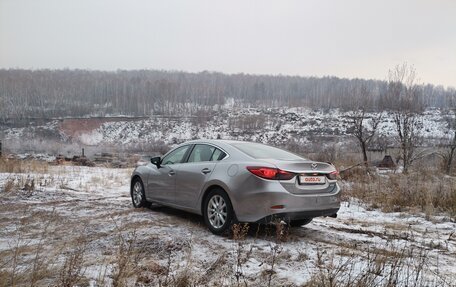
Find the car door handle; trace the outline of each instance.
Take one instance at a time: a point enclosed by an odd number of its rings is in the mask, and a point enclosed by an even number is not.
[[[174,170],[170,170],[172,171],[169,171],[168,175],[169,173],[169,176],[171,176],[175,175],[175,171]]]
[[[200,171],[204,174],[207,174],[211,172],[211,170],[207,168],[205,168]]]

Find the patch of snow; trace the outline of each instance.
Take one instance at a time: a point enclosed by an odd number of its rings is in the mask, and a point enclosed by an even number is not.
[[[83,133],[78,136],[79,141],[83,144],[88,145],[97,145],[102,142],[103,138],[103,135],[99,132],[95,130],[89,133]]]

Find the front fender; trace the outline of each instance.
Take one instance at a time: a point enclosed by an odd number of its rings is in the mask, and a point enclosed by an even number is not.
[[[132,188],[133,177],[139,176],[141,179],[143,183],[145,190],[147,190],[148,176],[149,178],[150,172],[150,168],[152,168],[148,165],[143,165],[145,166],[138,166],[133,172],[131,176],[131,188]]]

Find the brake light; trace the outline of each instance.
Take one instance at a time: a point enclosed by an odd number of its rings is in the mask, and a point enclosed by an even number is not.
[[[252,166],[246,168],[255,175],[261,178],[273,180],[287,180],[291,179],[296,175],[293,173],[281,170],[276,168],[264,167],[250,167]]]
[[[327,173],[327,177],[331,180],[336,180],[338,175],[339,175],[339,172],[336,170],[332,172],[328,174]]]

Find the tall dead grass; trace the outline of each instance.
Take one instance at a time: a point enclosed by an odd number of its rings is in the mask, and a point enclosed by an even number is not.
[[[364,172],[355,172],[345,175],[344,179],[347,183],[344,189],[345,196],[351,196],[359,199],[368,204],[373,208],[380,208],[386,212],[414,211],[423,212],[428,216],[434,215],[438,213],[446,213],[453,217],[456,216],[456,178],[447,176],[436,170],[415,169],[408,174],[396,173],[390,173],[380,174],[373,172],[368,173]]]
[[[82,237],[77,239],[75,243],[73,248],[64,253],[64,261],[62,266],[60,269],[57,279],[58,286],[67,287],[71,287],[76,286],[84,281],[84,268],[85,256],[88,242]]]
[[[49,164],[46,162],[34,160],[27,160],[9,159],[2,157],[0,159],[0,172],[5,173],[39,173],[43,174],[48,172]]]
[[[15,223],[11,234],[12,236],[8,243],[10,249],[3,251],[0,257],[0,286],[43,286],[43,282],[53,275],[54,264],[57,258],[53,252],[49,252],[47,246],[49,238],[52,236],[58,217],[54,211],[50,212],[36,213],[29,214],[29,210],[25,208],[21,216]],[[31,234],[34,224],[31,219],[42,221],[40,233],[36,234]]]
[[[428,257],[428,251],[408,245],[399,246],[388,243],[388,248],[371,247],[361,253],[351,249],[332,251],[317,249],[316,259],[311,263],[314,271],[311,274],[310,280],[303,286],[308,287],[355,287],[376,286],[380,287],[401,286],[452,286],[455,282],[448,281],[448,278],[443,277],[439,274],[438,265],[436,270],[429,269],[429,264],[432,259]],[[339,256],[342,251],[343,256]]]

